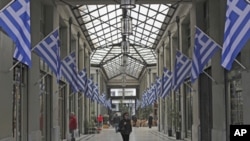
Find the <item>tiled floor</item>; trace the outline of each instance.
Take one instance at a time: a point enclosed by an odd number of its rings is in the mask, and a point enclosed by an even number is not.
[[[138,127],[133,127],[133,130],[130,136],[130,141],[174,141],[174,139],[169,138],[166,134],[160,133],[157,131],[157,127],[154,127],[150,129],[148,127],[144,127],[136,128]],[[95,134],[89,135],[81,139],[80,141],[122,141],[122,137],[121,137],[120,133],[115,133],[115,129],[114,128],[111,128],[107,129],[103,129],[100,134]]]

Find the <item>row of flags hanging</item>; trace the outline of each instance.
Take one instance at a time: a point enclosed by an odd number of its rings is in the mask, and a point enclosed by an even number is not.
[[[222,51],[222,58],[221,62],[222,66],[228,70],[230,70],[233,62],[236,57],[241,50],[246,44],[250,37],[250,26],[249,28],[250,20],[250,6],[249,1],[245,0],[227,0],[227,6],[225,23],[224,38],[223,46]],[[19,61],[31,67],[31,43],[30,20],[30,0],[13,0],[0,11],[0,26],[8,35],[14,42],[16,47],[13,57]]]
[[[64,77],[71,87],[74,92],[82,92],[85,96],[89,98],[93,101],[98,101],[96,102],[102,104],[107,108],[111,109],[111,101],[106,99],[104,94],[99,95],[97,83],[95,85],[92,79],[87,77],[86,69],[81,70],[83,71],[78,72],[76,64],[76,53],[74,52],[64,58],[65,59],[60,60],[60,49],[59,28],[57,28],[48,35],[35,46],[31,50],[30,15],[30,0],[14,0],[0,11],[0,26],[8,35],[15,43],[16,47],[14,54],[14,58],[23,63],[31,67],[31,52],[34,51],[49,67],[56,76],[58,81]],[[42,91],[44,88],[44,84],[40,84]]]
[[[166,68],[164,68],[162,78],[158,77],[156,79],[155,83],[150,86],[147,90],[143,92],[142,96],[142,100],[137,100],[137,103],[142,104],[139,106],[144,107],[150,105],[152,105],[159,97],[161,98],[165,98],[169,93],[172,90],[176,91],[180,86],[182,84],[186,81],[190,80],[192,84],[195,81],[203,71],[205,67],[214,55],[219,49],[223,48],[219,45],[211,38],[200,29],[197,27],[194,28],[196,29],[195,36],[195,46],[194,48],[192,60],[190,59],[179,51],[176,51],[176,55],[174,71],[173,73]]]
[[[162,91],[159,95],[159,84],[152,85],[145,93],[145,97],[150,98],[147,102],[149,103],[156,98],[151,94],[154,93],[158,96],[165,97],[169,91],[168,89],[176,90],[183,82],[187,77],[191,77],[191,82],[194,82],[202,71],[209,60],[220,47],[222,49],[221,66],[230,71],[233,61],[248,41],[250,37],[250,5],[247,0],[227,0],[227,5],[225,25],[223,47],[221,47],[208,36],[198,28],[196,26],[195,42],[195,46],[192,60],[191,60],[179,51],[176,51],[176,60],[175,71],[172,73],[165,69],[163,76],[161,79],[162,87],[161,85]],[[31,50],[30,9],[30,0],[14,0],[0,10],[0,26],[15,43],[15,49],[13,57],[30,67],[31,67],[31,52],[33,51],[38,54],[57,76],[57,80],[61,80],[61,74],[69,82],[74,92],[79,92],[77,91],[85,92],[86,96],[94,92],[94,93],[98,92],[95,85],[91,83],[91,79],[87,79],[86,74],[83,69],[79,74],[75,64],[75,54],[74,52],[60,61],[60,54],[59,31],[58,27],[33,48]],[[165,83],[167,82],[171,83],[171,86]],[[91,96],[92,100],[94,98],[92,94]]]
[[[141,100],[137,99],[137,103],[136,108],[142,107],[141,108],[154,104],[158,98],[165,98],[170,92],[172,90],[176,91],[179,87],[182,84],[189,79],[193,83],[199,76],[203,72],[204,68],[218,50],[222,49],[222,65],[225,69],[230,70],[233,62],[237,56],[240,51],[249,39],[250,37],[250,4],[243,0],[235,1],[228,0],[227,5],[226,20],[224,40],[223,47],[222,47],[200,29],[197,27],[195,27],[195,45],[192,60],[190,59],[179,51],[176,51],[176,56],[174,72],[173,73],[165,68],[164,67],[162,78],[157,77],[155,83],[151,85],[148,89],[143,92]]]

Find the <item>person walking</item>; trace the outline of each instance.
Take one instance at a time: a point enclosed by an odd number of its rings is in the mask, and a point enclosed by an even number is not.
[[[124,118],[120,121],[119,126],[119,130],[121,134],[123,141],[129,141],[129,137],[131,132],[132,132],[131,120],[129,119],[129,115],[126,111],[122,116]]]
[[[113,121],[116,133],[118,132],[118,127],[119,129],[118,125],[119,127],[120,118],[117,114],[117,112],[113,118]]]
[[[98,123],[98,127],[101,128],[102,126],[103,120],[103,116],[100,114],[97,118]]]
[[[70,132],[71,136],[71,141],[75,141],[74,132],[76,130],[77,126],[77,122],[76,117],[74,113],[75,112],[71,112],[70,116],[69,127]]]
[[[150,129],[152,127],[153,117],[150,113],[148,120],[148,125]]]

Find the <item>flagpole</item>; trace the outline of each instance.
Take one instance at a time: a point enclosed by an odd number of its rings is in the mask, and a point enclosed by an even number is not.
[[[10,71],[11,71],[22,61],[19,61],[15,63],[9,70]],[[34,50],[37,46],[39,44],[43,41],[41,40],[36,46],[31,49],[31,52],[34,51]],[[52,33],[56,30],[60,28],[58,27],[54,29],[51,33]],[[49,34],[45,37],[43,38],[46,38],[51,35]],[[1,11],[0,10],[0,12],[1,12]]]
[[[39,80],[35,82],[35,85],[39,83],[37,82],[39,82],[49,74],[48,72],[42,76]]]
[[[239,65],[245,70],[246,70],[246,67],[242,64],[236,59],[233,60]],[[218,44],[218,47],[222,50],[223,49],[221,45],[220,47],[220,45],[216,42],[209,36],[204,32],[204,34],[210,38],[212,39],[210,40],[212,40],[217,44]],[[202,31],[199,27],[195,26],[197,28]]]
[[[246,70],[246,67],[242,64],[236,59],[233,60],[239,65],[245,70]],[[222,51],[222,47],[220,46],[219,47]],[[212,38],[212,40],[213,40],[213,39]]]
[[[60,84],[57,92],[56,90],[55,93],[59,92],[59,90],[60,90],[66,86],[68,84],[65,84],[60,87]]]
[[[186,82],[184,82],[185,85],[189,87],[192,91],[194,91],[196,90],[191,87],[193,86],[191,86]]]
[[[18,61],[8,70],[11,71],[22,61]],[[31,49],[31,52],[35,50],[33,49],[37,48],[35,47]]]
[[[10,5],[16,0],[12,0],[12,1],[5,5],[0,11],[0,13],[8,7],[10,6],[8,5]]]
[[[212,76],[208,74],[208,73],[203,70],[203,73],[214,82],[217,83],[217,81],[213,78],[212,77]]]

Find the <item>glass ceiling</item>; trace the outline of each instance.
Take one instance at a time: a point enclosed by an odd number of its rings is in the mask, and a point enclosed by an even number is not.
[[[121,59],[123,55],[121,48],[121,43],[123,39],[121,32],[121,20],[123,15],[122,10],[119,5],[83,5],[81,6],[73,7],[72,10],[93,51],[91,55],[91,65],[100,66],[106,73],[109,79],[115,78],[123,73],[121,65],[122,63]],[[155,49],[159,42],[177,7],[177,5],[159,4],[141,4],[143,5],[138,5],[133,9],[130,10],[129,15],[132,19],[132,28],[133,34],[125,37],[130,44],[129,48],[130,52],[126,55],[128,59],[125,74],[138,80],[141,72],[149,66],[155,66],[157,61],[155,51]]]

